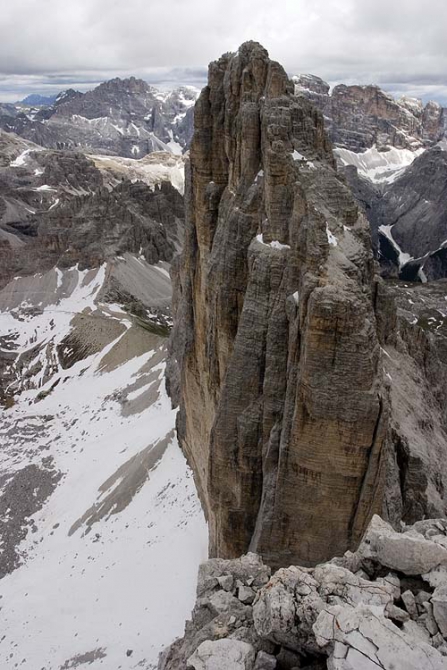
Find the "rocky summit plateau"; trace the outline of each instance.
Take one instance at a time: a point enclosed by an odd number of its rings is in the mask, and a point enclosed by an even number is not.
[[[84,94],[71,90],[48,100],[39,97],[0,107],[0,597],[2,620],[0,669],[57,670],[447,670],[447,232],[445,111],[441,105],[394,98],[373,85],[331,87],[313,74],[290,77],[259,42],[249,41],[209,64],[207,84],[200,93],[187,86],[165,93],[134,77],[110,80]]]

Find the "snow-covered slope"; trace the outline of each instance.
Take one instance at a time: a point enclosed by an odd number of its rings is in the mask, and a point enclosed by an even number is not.
[[[93,270],[53,270],[45,275],[15,280],[0,293],[0,372],[5,383],[8,409],[0,410],[0,532],[1,536],[0,585],[2,621],[0,668],[60,670],[85,667],[105,670],[155,668],[159,651],[180,633],[193,605],[197,566],[206,556],[206,528],[190,471],[174,437],[175,415],[164,387],[165,329],[142,318],[133,317],[118,305],[101,302],[111,268],[105,265]],[[152,271],[167,281],[164,266]],[[133,264],[145,265],[145,260],[131,258]]]
[[[334,151],[341,165],[354,165],[358,170],[361,175],[367,178],[374,183],[391,183],[402,174],[415,159],[424,152],[423,148],[415,151],[390,147],[385,151],[380,151],[374,146],[362,152],[356,152],[340,147],[335,148]]]
[[[134,159],[117,156],[90,156],[105,178],[106,183],[115,184],[121,181],[123,177],[132,181],[140,180],[152,187],[165,181],[170,182],[183,196],[184,190],[184,168],[185,160],[183,156],[174,154],[164,151],[155,151],[140,159]]]

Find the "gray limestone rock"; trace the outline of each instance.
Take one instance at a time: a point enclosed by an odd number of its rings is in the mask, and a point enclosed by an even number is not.
[[[447,638],[447,582],[445,584],[436,588],[432,597],[433,616],[438,626],[440,631],[445,638]]]
[[[218,582],[222,588],[226,591],[231,591],[233,590],[234,582],[233,576],[229,574],[230,575],[224,575],[218,578]]]
[[[249,587],[245,586],[242,584],[238,586],[238,599],[245,604],[251,604],[255,598],[255,594],[254,590]]]
[[[99,153],[113,154],[138,159],[153,151],[170,150],[173,142],[175,150],[180,151],[188,147],[192,134],[193,126],[192,119],[194,103],[198,92],[193,86],[183,86],[168,93],[163,93],[142,80],[131,77],[126,79],[114,78],[85,93],[65,91],[53,104],[38,111],[32,117],[10,105],[9,114],[2,114],[0,108],[0,127],[43,146],[53,149],[69,149],[82,148]]]
[[[243,605],[238,599],[222,589],[221,577],[231,576],[240,589],[262,572],[262,560],[252,554],[233,560],[211,559],[200,568],[197,602],[190,621],[186,625],[184,637],[173,644],[160,659],[159,670],[185,670],[188,666],[193,668],[221,667],[221,646],[215,643],[227,640],[229,651],[235,641],[248,645],[234,663],[243,663],[245,651],[254,670],[292,669],[297,668],[343,670],[447,670],[445,626],[447,619],[447,580],[432,593],[419,572],[421,565],[421,552],[407,551],[406,567],[411,577],[386,572],[389,560],[396,548],[396,536],[418,538],[430,545],[445,525],[445,521],[433,519],[421,522],[399,534],[375,517],[357,552],[311,568],[293,566],[279,569],[266,583],[250,586],[257,593],[252,605]],[[367,556],[363,550],[365,544],[379,528],[382,532],[380,545],[372,544]],[[346,566],[355,567],[357,573],[369,570],[368,580],[354,573]],[[386,543],[390,544],[390,552],[383,550]],[[402,601],[408,610],[401,608]]]
[[[392,527],[377,516],[374,516],[358,550],[359,555],[366,559],[371,559],[387,567],[410,575],[427,573],[442,564],[447,564],[447,547],[435,541],[426,539],[423,534],[412,528],[401,533],[394,531]]]
[[[49,271],[55,266],[70,267],[79,264],[80,269],[96,267],[103,262],[123,256],[128,252],[141,257],[151,264],[171,261],[181,244],[183,235],[184,204],[182,195],[169,183],[165,182],[152,188],[141,182],[132,183],[125,180],[106,187],[101,173],[90,159],[80,152],[39,150],[32,145],[23,144],[27,153],[23,166],[0,166],[0,288],[4,287],[15,275],[26,276]],[[17,142],[6,137],[4,132],[0,137],[0,157],[9,157],[11,151],[17,152]]]
[[[204,641],[187,661],[187,668],[192,668],[195,670],[227,670],[231,668],[234,670],[252,670],[254,666],[255,654],[253,647],[245,642],[227,639],[212,641]]]
[[[375,85],[336,85],[331,92],[328,84],[319,78],[312,75],[303,75],[293,78],[296,92],[307,97],[322,111],[331,139],[335,144],[354,151],[359,152],[375,145],[380,149],[385,149],[390,146],[401,148],[413,149],[435,143],[445,135],[446,110],[436,102],[430,101],[424,106],[420,100],[404,97],[396,99]]]
[[[323,648],[330,647],[328,665],[331,670],[376,670],[380,667],[384,670],[419,670],[426,667],[443,670],[447,667],[445,660],[440,653],[428,643],[417,639],[409,633],[398,628],[374,608],[359,605],[355,608],[348,608],[341,606],[330,607],[322,612],[314,626],[314,630],[317,642]],[[337,642],[342,646],[334,647]]]
[[[254,670],[275,670],[277,666],[277,660],[274,656],[263,651],[259,651],[256,657],[256,661],[255,663]]]
[[[409,615],[412,619],[416,619],[418,615],[418,610],[416,604],[415,597],[411,591],[408,590],[401,594],[402,600]]]
[[[293,86],[280,64],[271,61],[263,46],[250,42],[210,65],[208,83],[195,107],[195,129],[186,181],[187,220],[184,251],[174,273],[176,319],[171,347],[180,376],[179,440],[191,465],[209,521],[211,555],[233,557],[252,549],[259,552],[275,567],[296,562],[312,565],[356,546],[373,512],[382,511],[385,471],[383,453],[387,439],[388,399],[384,384],[373,299],[374,265],[367,223],[337,171],[322,116],[303,96],[293,96]]]

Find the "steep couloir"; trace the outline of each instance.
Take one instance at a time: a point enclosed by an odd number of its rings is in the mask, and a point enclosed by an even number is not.
[[[383,502],[384,456],[389,411],[373,304],[376,284],[368,224],[336,169],[330,143],[326,137],[321,113],[302,96],[295,97],[286,73],[258,43],[247,42],[234,54],[226,54],[210,65],[208,86],[203,90],[195,109],[195,130],[187,173],[186,238],[184,250],[174,272],[176,324],[173,336],[170,387],[180,406],[178,429],[180,441],[192,467],[209,523],[212,556],[235,557],[249,550],[260,552],[270,565],[314,564],[356,546],[373,513],[381,511]]]

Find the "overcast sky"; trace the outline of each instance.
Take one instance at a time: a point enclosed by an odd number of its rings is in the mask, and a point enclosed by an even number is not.
[[[435,99],[447,103],[447,0],[2,0],[0,10],[0,101],[14,101],[31,92],[50,94],[69,87],[85,90],[106,79],[134,74],[166,88],[183,82],[203,85],[207,64],[224,52],[236,50],[240,43],[248,39],[258,40],[269,50],[270,56],[281,62],[289,73],[315,73],[331,83],[377,83],[390,92]]]

